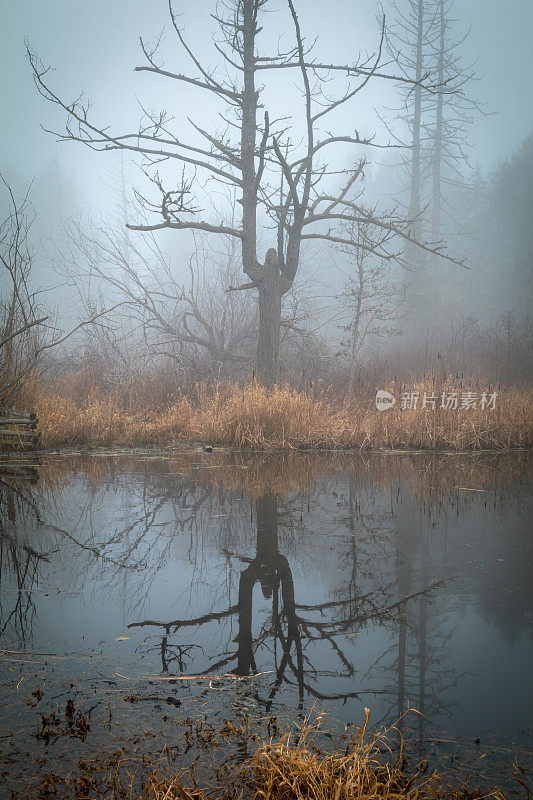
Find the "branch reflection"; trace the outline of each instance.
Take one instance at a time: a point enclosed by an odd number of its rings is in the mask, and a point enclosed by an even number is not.
[[[265,671],[258,664],[258,654],[268,655],[273,676],[268,691],[255,697],[269,712],[281,686],[285,684],[296,689],[298,709],[303,709],[305,695],[322,700],[346,700],[368,694],[382,694],[386,689],[370,689],[350,683],[350,687],[340,692],[324,692],[320,687],[322,678],[329,676],[339,679],[352,679],[356,670],[351,656],[347,652],[347,647],[358,631],[370,624],[381,624],[397,619],[402,629],[408,602],[416,598],[427,597],[441,584],[437,582],[396,599],[394,584],[379,586],[363,592],[357,590],[353,578],[357,570],[357,552],[352,549],[352,577],[345,597],[312,604],[296,603],[292,569],[286,556],[280,552],[278,531],[281,517],[286,524],[290,515],[285,508],[280,510],[280,496],[267,490],[255,500],[256,534],[255,554],[253,558],[239,557],[247,565],[239,575],[237,603],[202,616],[165,622],[146,619],[130,623],[129,628],[162,628],[161,647],[162,671],[168,672],[170,663],[176,663],[182,672],[187,658],[199,644],[183,638],[183,632],[194,627],[197,638],[203,625],[233,617],[237,617],[238,633],[234,640],[236,648],[229,641],[224,652],[214,656],[207,654],[209,664],[200,674],[219,674],[221,670],[240,676],[251,676]],[[263,597],[270,602],[270,612],[254,632],[254,589],[259,586]],[[182,634],[179,643],[169,643],[169,637]],[[318,663],[327,664],[327,668],[319,667]]]

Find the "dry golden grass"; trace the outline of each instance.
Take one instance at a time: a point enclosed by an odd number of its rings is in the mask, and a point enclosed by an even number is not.
[[[254,754],[254,798],[264,800],[427,800],[465,800],[469,798],[504,798],[499,790],[484,792],[464,787],[457,789],[447,786],[443,777],[437,772],[426,772],[427,765],[418,768],[410,775],[404,769],[402,756],[388,760],[382,753],[388,750],[387,731],[367,737],[367,727],[370,713],[367,708],[365,723],[344,750],[324,753],[314,746],[310,740],[321,719],[319,714],[317,723],[311,723],[309,717],[305,722],[301,736],[293,744],[290,733],[277,742],[263,743]]]
[[[393,409],[382,412],[376,410],[373,397],[343,396],[324,389],[299,391],[285,385],[269,390],[254,381],[243,387],[236,384],[200,384],[188,396],[176,390],[169,400],[151,381],[133,382],[105,392],[88,373],[77,373],[45,389],[35,381],[24,402],[38,411],[43,447],[160,445],[183,441],[196,441],[239,449],[276,450],[349,448],[366,449],[390,448],[411,449],[503,449],[532,446],[533,438],[533,417],[531,409],[531,392],[520,388],[499,388],[495,409],[444,410],[438,407],[434,410],[400,410],[398,402]],[[455,383],[450,377],[443,385],[431,380],[407,388],[423,397],[423,392],[462,391],[483,391],[489,387]],[[403,387],[390,385],[386,388],[398,398]]]

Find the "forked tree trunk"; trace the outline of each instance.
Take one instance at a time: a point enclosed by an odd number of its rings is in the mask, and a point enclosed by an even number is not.
[[[272,248],[267,253],[264,266],[261,271],[261,278],[258,284],[259,298],[259,331],[256,363],[258,380],[268,386],[274,385],[279,379],[279,352],[281,313],[281,295],[279,263],[276,250]]]
[[[264,267],[258,263],[256,249],[257,202],[256,141],[257,131],[256,118],[258,94],[255,87],[255,38],[257,30],[257,13],[260,3],[256,0],[243,0],[242,7],[243,60],[244,85],[242,108],[241,149],[243,226],[242,248],[243,270],[251,279],[259,294],[259,331],[256,364],[256,376],[259,381],[268,386],[275,384],[279,374],[279,345],[281,310],[280,269],[276,250],[272,248],[267,252]],[[267,116],[264,125],[268,126]]]

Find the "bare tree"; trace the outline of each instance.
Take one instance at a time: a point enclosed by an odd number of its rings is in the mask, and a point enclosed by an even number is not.
[[[9,208],[8,214],[0,226],[0,276],[6,287],[0,295],[0,404],[10,407],[23,385],[39,364],[43,353],[63,343],[77,331],[105,315],[110,309],[102,309],[85,318],[67,332],[60,328],[51,309],[39,298],[39,290],[34,287],[33,264],[33,254],[30,241],[30,232],[36,213],[30,201],[28,189],[21,202],[17,200],[12,189],[0,175],[8,196]]]
[[[35,365],[38,352],[42,343],[40,335],[49,315],[38,302],[37,296],[30,287],[32,256],[28,238],[36,214],[30,202],[28,189],[21,202],[17,201],[11,188],[0,174],[8,196],[9,206],[8,215],[0,225],[0,263],[6,287],[0,297],[0,404],[6,405],[19,389]]]
[[[339,314],[346,320],[341,327],[347,338],[342,344],[347,352],[349,364],[349,391],[354,390],[362,349],[370,337],[385,337],[397,333],[393,323],[399,318],[402,305],[405,299],[405,287],[400,283],[397,273],[397,264],[380,258],[374,255],[379,243],[369,238],[368,231],[365,226],[358,226],[356,230],[352,224],[346,235],[353,240],[353,246],[343,245],[340,250],[350,256],[355,272],[348,275],[342,292],[338,297],[340,304]],[[386,232],[381,234],[381,247],[390,234]]]
[[[106,326],[94,325],[99,351],[112,368],[120,359],[125,367],[170,364],[184,374],[227,374],[228,369],[251,364],[256,337],[255,315],[250,295],[227,291],[238,279],[237,251],[235,237],[221,236],[215,248],[201,231],[194,233],[194,249],[183,270],[169,259],[151,232],[140,242],[125,241],[120,227],[71,220],[65,225],[68,244],[61,254],[61,271],[78,291],[86,313],[97,310],[110,297],[119,307],[114,317],[108,315]]]
[[[47,70],[28,46],[28,56],[39,93],[67,113],[66,127],[59,139],[80,141],[92,149],[106,151],[121,150],[143,155],[144,170],[152,181],[159,199],[149,199],[137,193],[146,208],[160,216],[157,222],[128,225],[132,230],[149,231],[164,229],[199,231],[233,237],[240,246],[243,271],[250,281],[241,287],[258,291],[259,325],[257,348],[257,375],[268,384],[277,380],[282,299],[294,283],[304,241],[316,239],[342,243],[341,223],[363,221],[383,229],[392,230],[409,241],[416,240],[401,220],[393,215],[376,216],[357,200],[353,190],[362,173],[361,162],[342,170],[335,169],[333,154],[337,146],[367,147],[380,145],[354,131],[331,132],[334,112],[351,101],[373,79],[394,79],[413,85],[413,80],[380,72],[384,24],[376,56],[348,65],[318,62],[305,42],[293,1],[286,0],[294,37],[289,49],[261,53],[261,22],[268,0],[231,0],[224,8],[225,17],[215,13],[220,39],[214,43],[222,67],[216,72],[203,65],[186,40],[169,0],[170,20],[180,47],[195,69],[191,74],[167,69],[160,60],[158,44],[150,46],[140,39],[145,63],[135,69],[193,87],[224,105],[220,126],[211,132],[189,119],[196,138],[188,143],[171,130],[169,114],[145,109],[138,130],[122,133],[94,121],[88,105],[79,99],[69,103],[58,96],[48,83]],[[262,91],[256,79],[283,70],[294,70],[299,76],[304,137],[300,144],[297,117],[273,120],[266,109],[258,121]],[[227,225],[216,219],[201,217],[202,177],[239,193],[242,216],[238,223]],[[157,169],[164,161],[180,165],[180,178],[170,189]],[[273,238],[263,264],[257,259],[259,228]],[[345,76],[345,84],[334,98],[329,95],[331,75]],[[431,250],[428,244],[417,242],[422,249]]]
[[[413,269],[412,294],[413,312],[426,308],[426,315],[438,307],[438,286],[434,270],[442,253],[442,217],[446,200],[443,184],[465,185],[464,167],[469,167],[467,131],[475,113],[482,112],[479,104],[465,94],[465,89],[475,78],[474,65],[466,65],[461,58],[461,48],[470,31],[460,35],[454,34],[453,0],[407,0],[406,4],[391,0],[394,21],[387,31],[387,48],[400,74],[413,80],[412,88],[404,82],[399,87],[403,102],[398,115],[404,126],[405,133],[395,132],[387,125],[402,155],[397,164],[404,176],[408,210],[416,239],[424,239],[426,227],[435,252],[429,255],[410,243],[405,244],[407,266]],[[453,213],[448,204],[448,214],[453,221]],[[434,87],[428,92],[426,85]]]
[[[432,142],[431,165],[432,175],[431,217],[431,240],[437,243],[442,236],[442,223],[443,207],[447,204],[449,216],[455,216],[446,199],[443,185],[463,186],[472,184],[472,179],[465,178],[465,166],[471,173],[468,155],[469,148],[468,131],[475,116],[484,113],[481,105],[465,93],[465,89],[476,79],[475,64],[464,64],[461,55],[461,48],[470,35],[470,29],[460,34],[454,31],[455,26],[453,0],[436,0],[436,13],[438,33],[434,55],[436,80],[439,88],[433,96],[434,112],[434,123],[428,121]]]
[[[402,105],[395,123],[403,123],[405,133],[394,130],[387,123],[387,128],[400,148],[399,165],[405,177],[408,215],[412,222],[415,238],[420,239],[423,235],[424,219],[427,203],[425,188],[430,171],[427,153],[432,143],[425,124],[433,93],[424,91],[424,82],[432,74],[438,30],[433,0],[408,0],[407,4],[400,6],[397,0],[392,0],[392,10],[396,19],[386,32],[387,48],[400,74],[413,81],[415,85],[401,84]],[[414,271],[414,284],[424,287],[426,280],[425,271],[427,264],[426,254],[406,241],[405,256],[408,268]],[[445,87],[439,86],[441,96]],[[413,302],[416,307],[418,298]]]

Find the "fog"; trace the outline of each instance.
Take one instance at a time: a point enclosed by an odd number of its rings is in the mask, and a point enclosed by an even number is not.
[[[440,257],[431,238],[431,162],[422,162],[418,210],[409,207],[411,153],[405,109],[413,101],[414,87],[373,76],[350,103],[340,104],[322,130],[361,136],[392,150],[340,144],[328,159],[329,169],[341,173],[364,156],[367,160],[357,197],[369,207],[405,220],[419,216],[413,236],[430,245],[424,256],[405,249],[405,241],[389,246],[399,259],[366,261],[366,289],[356,288],[356,250],[315,239],[302,245],[297,273],[283,301],[281,348],[282,370],[289,377],[305,363],[310,374],[337,373],[348,360],[360,367],[410,350],[409,369],[414,369],[420,351],[443,360],[443,348],[456,354],[440,362],[445,369],[481,368],[497,378],[523,381],[527,375],[532,250],[527,217],[531,215],[533,107],[531,103],[533,5],[527,0],[511,0],[504,9],[498,0],[456,0],[445,4],[450,38],[461,42],[451,56],[471,77],[459,91],[473,101],[461,123],[461,156],[450,165],[443,156],[442,214],[438,232]],[[147,222],[138,197],[158,204],[157,192],[141,170],[138,152],[97,152],[76,141],[59,141],[54,132],[65,132],[66,112],[38,94],[24,42],[47,68],[46,85],[68,104],[82,95],[98,128],[133,134],[146,111],[166,109],[173,135],[199,148],[206,142],[188,120],[215,135],[223,102],[198,87],[133,69],[144,62],[139,36],[149,45],[162,36],[156,63],[172,71],[192,73],[173,30],[166,2],[29,2],[4,5],[1,37],[3,116],[0,171],[20,202],[28,187],[35,218],[28,239],[32,253],[30,288],[54,319],[53,337],[58,338],[96,313],[128,301],[127,307],[87,326],[47,354],[46,368],[53,373],[99,358],[120,374],[104,342],[121,352],[120,376],[140,368],[129,350],[142,328],[145,358],[164,361],[171,350],[173,364],[193,363],[207,374],[234,374],[224,354],[237,333],[229,330],[216,358],[201,345],[199,327],[173,342],[170,330],[188,319],[179,290],[194,287],[194,301],[212,326],[229,283],[245,283],[238,249],[229,256],[226,239],[185,229],[127,233],[124,225]],[[318,2],[297,3],[299,25],[316,61],[349,65],[373,58],[380,46],[380,7],[373,0]],[[293,144],[306,140],[305,116],[298,70],[259,73],[257,85],[265,87],[261,100],[273,119],[289,119]],[[208,74],[222,61],[213,44],[215,2],[181,3],[179,25]],[[293,48],[294,32],[287,4],[273,0],[261,12],[260,53]],[[202,219],[226,223],[241,208],[225,187],[217,186],[194,173],[197,212]],[[257,302],[254,291],[232,295],[232,317],[249,320],[239,348],[239,376],[253,370],[253,358],[240,357],[255,347]],[[126,275],[118,255],[130,260],[131,269],[157,296],[157,310],[132,308],[130,296],[108,275]],[[266,213],[258,209],[257,254],[261,264],[269,247],[276,246],[275,231],[266,227]],[[182,165],[173,161],[155,165],[167,190],[179,183]],[[386,31],[393,33],[399,13],[409,14],[408,0],[384,3]],[[383,73],[399,75],[385,36],[379,68]],[[354,334],[354,305],[358,291],[369,324]],[[342,78],[331,72],[325,88],[333,95],[344,92]],[[436,91],[427,94],[426,134],[431,131]],[[114,239],[114,256],[101,250],[101,236]],[[3,294],[11,289],[4,270],[0,276]],[[463,351],[458,361],[456,336],[461,331]],[[497,351],[508,371],[490,361]],[[5,218],[10,200],[3,192],[1,206]],[[511,375],[505,351],[516,359]],[[443,94],[444,113],[454,94]],[[158,328],[154,318],[164,316],[166,327]],[[183,356],[184,343],[195,350]]]

